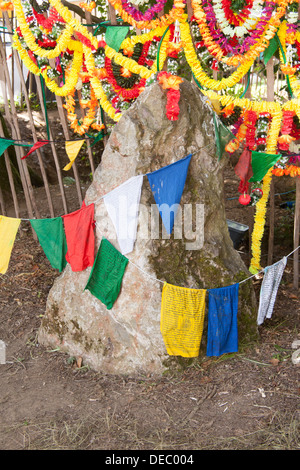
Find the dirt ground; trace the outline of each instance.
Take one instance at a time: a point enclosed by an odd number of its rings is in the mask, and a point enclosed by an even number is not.
[[[44,313],[47,295],[58,273],[51,268],[39,244],[33,237],[29,225],[23,224],[14,246],[9,269],[5,275],[0,275],[0,339],[6,343],[6,364],[0,365],[0,450],[168,450],[179,451],[204,450],[299,450],[300,397],[299,366],[292,363],[292,342],[300,339],[299,316],[299,292],[293,289],[292,258],[288,259],[287,266],[278,293],[272,318],[259,327],[260,338],[256,344],[240,344],[238,353],[225,355],[218,358],[200,358],[193,365],[159,377],[147,376],[112,376],[93,371],[74,358],[55,350],[49,350],[37,343],[37,331]],[[274,261],[292,251],[292,220],[289,211],[281,207],[284,197],[278,197],[276,201],[276,224]],[[241,206],[236,200],[238,183],[230,167],[225,175],[225,192],[228,218],[243,223],[249,223],[249,211]],[[248,266],[248,244],[246,240],[238,249]],[[72,193],[71,209],[76,209],[78,204],[72,185],[65,190]],[[261,279],[255,279],[254,283],[258,299]],[[265,242],[263,256],[267,254]],[[54,194],[59,189],[52,187]]]

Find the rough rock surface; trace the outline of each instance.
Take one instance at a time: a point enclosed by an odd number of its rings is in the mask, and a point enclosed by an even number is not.
[[[118,248],[113,226],[100,197],[135,175],[142,174],[158,169],[193,153],[181,204],[204,204],[204,244],[202,249],[189,249],[185,242],[191,242],[190,236],[185,235],[188,239],[176,239],[173,232],[169,240],[161,233],[159,239],[146,238],[146,233],[151,219],[143,209],[140,214],[137,238],[134,251],[127,256],[131,262],[127,266],[123,280],[121,292],[111,311],[88,291],[84,291],[90,272],[90,268],[80,273],[73,273],[69,265],[55,282],[49,294],[46,311],[39,332],[39,342],[48,346],[58,347],[72,356],[81,356],[84,363],[96,370],[114,374],[161,373],[177,361],[167,356],[160,330],[160,312],[162,283],[155,280],[155,278],[177,285],[196,288],[211,288],[229,285],[250,275],[234,248],[227,228],[224,204],[222,172],[226,157],[219,162],[216,155],[213,120],[210,108],[194,85],[185,81],[180,86],[181,91],[179,120],[171,122],[165,115],[166,93],[158,84],[150,85],[123,116],[112,132],[92,184],[88,190],[84,201],[88,204],[98,200],[95,209],[97,225],[96,250],[103,236],[107,238]],[[250,284],[246,282],[240,285],[239,310],[239,340],[252,338],[256,336],[255,315],[256,302]],[[154,200],[147,178],[144,177],[141,200],[142,208],[154,206]],[[205,328],[201,348],[205,355]],[[197,223],[193,212],[194,230]]]

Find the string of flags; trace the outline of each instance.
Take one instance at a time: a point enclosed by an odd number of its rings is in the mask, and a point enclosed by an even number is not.
[[[35,151],[40,148],[46,145],[51,143],[53,141],[47,140],[41,140],[34,143],[20,142],[16,140],[0,137],[0,157],[11,145],[22,147],[29,147],[28,152],[20,159],[24,160]],[[69,163],[62,169],[67,171],[71,168],[83,145],[86,140],[91,138],[89,137],[82,139],[68,140],[64,140],[66,153],[69,159]],[[101,139],[97,136],[93,137],[94,141],[91,145],[92,146]],[[103,133],[100,130],[99,134],[102,139]]]
[[[231,286],[212,289],[198,289],[175,286],[151,276],[124,256],[133,251],[136,235],[139,204],[144,175],[136,175],[100,198],[104,203],[115,228],[120,249],[116,249],[106,238],[102,238],[98,251],[95,256],[95,202],[88,205],[83,202],[82,207],[73,213],[50,219],[22,219],[0,216],[0,273],[3,274],[7,271],[17,231],[22,220],[29,220],[42,248],[52,267],[62,273],[68,262],[73,272],[79,272],[91,267],[91,271],[85,288],[106,306],[108,310],[112,309],[121,291],[123,277],[129,262],[155,281],[162,283],[161,317],[160,324],[161,332],[168,354],[186,357],[198,357],[202,337],[206,305],[206,294],[208,294],[207,356],[218,356],[225,353],[236,352],[238,347],[238,337],[237,324],[239,285],[256,275],[251,276]],[[180,203],[192,154],[182,159],[146,175],[157,205],[166,204],[172,206]],[[278,289],[288,257],[297,250],[300,246],[280,261],[263,269],[264,275],[261,287],[257,322],[260,326],[265,319],[271,317]],[[123,195],[136,207],[136,211],[131,211],[127,219],[122,212],[118,202]],[[173,229],[174,219],[164,220],[164,213],[159,211],[167,232],[171,233]],[[125,238],[122,230],[126,224],[132,231]]]

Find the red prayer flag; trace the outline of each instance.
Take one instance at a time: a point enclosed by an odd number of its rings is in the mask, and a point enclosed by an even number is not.
[[[26,158],[37,149],[49,143],[49,141],[39,141],[35,143],[34,144],[29,151],[25,156],[21,157],[22,160]]]
[[[249,184],[248,182],[251,177],[253,176],[253,172],[251,164],[251,159],[252,153],[249,149],[245,148],[240,157],[238,162],[235,167],[234,170],[237,176],[241,179],[239,188],[239,192],[246,192],[248,188]]]
[[[95,226],[94,219],[94,205],[93,203],[87,206],[83,202],[82,207],[73,213],[62,216],[64,223],[65,232],[68,249],[66,255],[66,260],[71,266],[72,271],[76,272],[85,270],[88,266],[93,266],[95,255],[95,239],[94,230]]]

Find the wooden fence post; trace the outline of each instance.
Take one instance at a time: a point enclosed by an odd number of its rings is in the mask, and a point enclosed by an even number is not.
[[[296,179],[296,198],[295,203],[294,226],[294,250],[299,246],[299,236],[300,214],[300,178],[299,175]],[[294,252],[293,257],[293,285],[295,289],[299,290],[299,249]]]
[[[51,128],[50,124],[49,126],[49,135],[51,148],[53,155],[56,168],[61,195],[65,214],[69,213],[68,212],[68,207],[65,195],[60,165],[55,145],[54,144]],[[40,77],[36,76],[35,76],[38,94],[42,110],[44,115],[44,116],[46,122],[46,116],[47,111],[45,108],[43,98],[42,86],[40,81]]]
[[[21,88],[21,93],[23,89],[23,91],[27,108],[27,112],[29,117],[29,120],[34,142],[38,142],[37,134],[35,128],[34,123],[29,97],[27,92],[26,85],[23,75],[21,63],[20,59],[16,50],[14,48],[13,53],[18,71],[20,80]],[[36,150],[43,180],[46,194],[51,217],[54,217],[54,212],[53,205],[46,172],[44,166],[43,160],[40,149]],[[7,12],[3,12],[4,17],[6,26],[8,31],[12,34],[12,29]]]
[[[2,39],[0,37],[0,58],[2,73],[5,78],[6,87],[10,101],[11,111],[10,111],[8,106],[6,110],[7,112],[6,116],[10,123],[12,135],[13,139],[21,141],[21,136],[18,124],[17,115],[14,102],[14,98],[11,87],[9,74],[6,62],[6,56],[3,47]],[[35,203],[33,192],[27,166],[25,161],[20,158],[25,155],[23,147],[16,147],[16,150],[18,166],[22,182],[27,209],[30,218],[33,218],[33,204],[35,207],[36,213],[38,213]],[[5,95],[6,90],[4,90]]]
[[[64,136],[66,140],[70,140],[70,134],[68,125],[66,119],[63,106],[62,99],[60,96],[56,96],[57,107],[59,114],[63,130]],[[82,193],[80,184],[80,180],[75,160],[72,166],[72,168],[75,179],[77,194],[80,206],[81,206],[83,201],[82,197]]]

